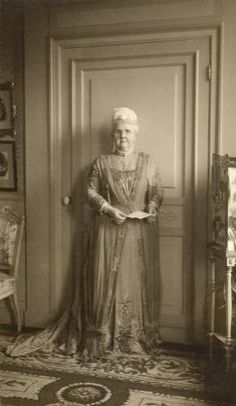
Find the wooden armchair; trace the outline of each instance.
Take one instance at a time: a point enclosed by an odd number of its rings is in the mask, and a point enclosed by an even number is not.
[[[11,297],[13,303],[17,324],[17,331],[21,332],[21,320],[17,289],[17,280],[18,276],[20,255],[23,238],[23,234],[25,221],[24,215],[20,216],[9,208],[5,207],[0,210],[0,300],[9,297]]]

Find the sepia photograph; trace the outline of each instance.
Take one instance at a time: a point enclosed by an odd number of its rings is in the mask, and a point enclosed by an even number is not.
[[[236,0],[0,0],[0,363],[0,406],[236,406],[236,86]]]
[[[16,191],[17,186],[16,179],[16,162],[15,149],[15,145],[13,141],[1,141],[0,139],[0,190],[3,191]]]
[[[13,95],[12,91],[13,91],[14,84],[9,82],[5,82],[7,83],[0,83],[0,137],[4,135],[14,135],[14,130],[15,110],[15,105],[13,99]]]

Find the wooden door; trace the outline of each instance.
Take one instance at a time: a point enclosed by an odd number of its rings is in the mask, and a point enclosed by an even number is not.
[[[54,264],[57,275],[55,279],[55,310],[59,309],[71,297],[73,269],[77,271],[81,265],[86,237],[90,221],[90,212],[85,199],[84,187],[87,168],[95,157],[112,149],[110,133],[112,108],[119,106],[127,106],[135,110],[139,118],[140,132],[137,145],[137,149],[151,154],[160,166],[165,192],[164,206],[160,215],[161,287],[161,329],[164,340],[179,342],[193,342],[196,328],[199,336],[203,330],[206,268],[207,208],[207,192],[209,157],[209,123],[210,89],[206,74],[210,59],[210,37],[175,34],[97,39],[91,40],[70,40],[52,41],[52,99],[52,146],[54,165],[54,189],[52,193],[53,230]],[[72,205],[62,206],[61,199],[71,195]]]

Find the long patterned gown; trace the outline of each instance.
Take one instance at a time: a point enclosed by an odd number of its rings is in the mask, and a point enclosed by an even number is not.
[[[150,156],[143,153],[123,155],[115,153],[98,157],[92,166],[88,177],[87,192],[89,203],[96,213],[94,223],[89,236],[88,245],[83,268],[79,278],[72,305],[67,308],[59,319],[42,331],[27,337],[23,335],[18,338],[14,344],[8,347],[7,353],[12,356],[22,355],[41,349],[60,349],[68,353],[80,353],[87,357],[98,356],[109,350],[117,353],[148,353],[157,351],[160,342],[159,329],[159,292],[160,288],[159,271],[158,221],[150,222],[146,220],[132,219],[127,218],[123,224],[119,225],[115,224],[107,215],[103,214],[103,208],[107,203],[127,214],[140,210],[144,211],[151,207],[159,209],[163,198],[163,192],[158,169],[152,162]]]

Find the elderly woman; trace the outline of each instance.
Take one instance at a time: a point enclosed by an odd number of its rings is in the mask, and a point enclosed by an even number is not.
[[[112,135],[114,147],[114,153],[100,156],[96,159],[90,171],[88,182],[88,198],[90,206],[94,208],[97,214],[90,249],[93,255],[88,257],[90,259],[86,273],[88,290],[87,307],[87,325],[91,331],[97,332],[97,336],[88,339],[88,348],[97,351],[109,348],[117,351],[138,353],[156,348],[159,340],[158,328],[159,296],[159,270],[158,231],[156,217],[162,201],[163,193],[157,168],[153,164],[149,155],[142,153],[136,153],[134,149],[138,131],[137,117],[134,111],[127,108],[118,108],[114,110]],[[131,213],[143,210],[152,215],[145,220],[126,217]]]
[[[126,107],[114,108],[112,137],[114,146],[114,153],[99,156],[92,165],[88,178],[87,190],[88,202],[97,214],[89,237],[88,248],[83,269],[75,295],[73,305],[67,309],[59,320],[45,330],[27,339],[21,337],[15,344],[8,349],[8,353],[13,356],[20,355],[44,347],[45,343],[66,349],[70,353],[80,352],[89,357],[98,356],[107,351],[130,353],[147,353],[156,351],[160,342],[158,325],[159,307],[159,259],[157,214],[163,200],[163,191],[158,170],[148,154],[134,152],[134,148],[138,133],[137,117],[134,111]]]

